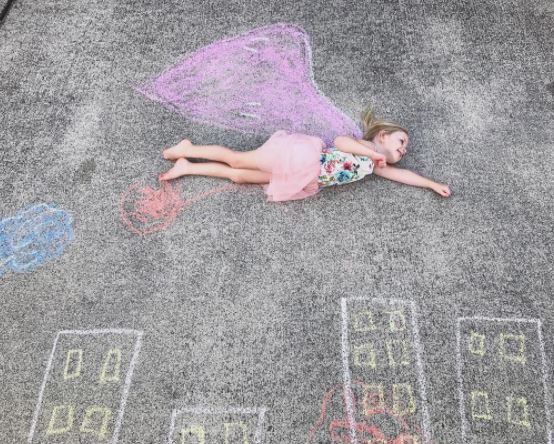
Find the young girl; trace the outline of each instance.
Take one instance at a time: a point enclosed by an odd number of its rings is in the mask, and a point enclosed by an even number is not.
[[[447,185],[435,182],[408,170],[390,166],[401,160],[406,153],[409,139],[407,130],[396,124],[382,120],[374,120],[371,106],[361,114],[365,132],[361,141],[348,136],[337,136],[334,141],[334,146],[326,148],[322,138],[300,133],[293,133],[283,130],[275,131],[264,144],[255,150],[244,152],[235,151],[220,145],[193,145],[187,138],[173,147],[163,151],[163,158],[176,161],[172,168],[159,176],[159,180],[169,180],[185,175],[202,175],[226,178],[236,183],[262,184],[268,201],[279,201],[303,199],[317,193],[321,188],[332,185],[349,183],[358,180],[371,173],[395,181],[415,186],[429,188],[444,197],[450,196],[450,191]],[[216,162],[193,163],[188,161],[186,157],[212,160]]]

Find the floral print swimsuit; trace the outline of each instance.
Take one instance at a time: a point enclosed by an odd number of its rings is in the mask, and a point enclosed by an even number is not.
[[[318,179],[318,183],[320,187],[324,187],[339,184],[344,184],[359,180],[367,175],[372,173],[374,165],[372,160],[369,157],[356,155],[339,151],[334,146],[323,148],[320,158],[320,175]]]

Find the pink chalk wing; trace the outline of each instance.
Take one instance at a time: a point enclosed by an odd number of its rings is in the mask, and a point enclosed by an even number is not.
[[[329,146],[337,135],[349,135],[360,138],[361,131],[352,120],[333,105],[316,87],[313,77],[309,36],[300,26],[284,23],[278,23],[252,30],[236,37],[217,41],[189,55],[151,80],[134,88],[138,92],[193,121],[249,133],[268,134],[280,129],[321,137]]]

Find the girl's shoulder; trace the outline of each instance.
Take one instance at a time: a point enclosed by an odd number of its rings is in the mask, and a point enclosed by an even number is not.
[[[364,156],[359,156],[354,154],[342,151],[335,147],[331,145],[324,148],[322,152],[325,153],[326,158],[341,159],[347,161],[358,161],[368,159]]]

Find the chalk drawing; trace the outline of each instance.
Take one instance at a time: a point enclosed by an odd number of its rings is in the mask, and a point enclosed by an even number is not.
[[[407,414],[411,414],[412,415],[416,413],[416,403],[413,388],[411,384],[403,383],[393,384],[392,385],[393,411],[397,414],[403,416]]]
[[[408,366],[411,364],[410,357],[410,348],[407,341],[402,339],[390,339],[385,341],[389,367],[393,368],[399,366]]]
[[[345,114],[331,103],[315,84],[312,67],[311,48],[308,34],[299,25],[287,23],[276,23],[248,31],[240,35],[216,41],[184,57],[149,80],[134,87],[135,91],[194,121],[245,132],[269,136],[278,130],[285,130],[317,136],[324,140],[326,145],[331,145],[337,135],[350,135],[356,138],[363,137],[361,129]],[[121,195],[119,208],[122,220],[129,229],[139,235],[148,234],[165,229],[175,218],[181,208],[220,191],[242,189],[246,186],[231,185],[213,188],[184,202],[179,200],[174,190],[163,186],[159,191],[136,183]],[[133,196],[138,192],[140,197]]]
[[[0,220],[0,277],[9,270],[19,273],[32,271],[46,262],[56,259],[74,238],[71,217],[54,203],[42,203],[27,206],[19,210],[15,216]]]
[[[134,232],[141,235],[148,234],[163,230],[169,226],[183,207],[183,202],[180,196],[180,186],[178,182],[171,183],[166,181],[161,183],[160,189],[154,189],[149,186],[142,186],[140,182],[133,183],[122,195],[119,202],[120,216],[127,227]]]
[[[74,420],[74,407],[71,405],[58,405],[54,406],[46,432],[46,435],[56,435],[63,434],[67,432],[72,428]]]
[[[113,444],[117,442],[135,365],[142,344],[142,332],[136,330],[118,329],[100,329],[96,330],[71,330],[59,331],[56,335],[39,392],[38,399],[27,441],[29,443],[69,443],[80,442],[88,436]]]
[[[472,353],[479,356],[484,356],[485,352],[485,336],[475,331],[471,331],[470,336],[468,340],[468,350]]]
[[[93,405],[86,408],[80,429],[81,434],[91,434],[103,440],[107,436],[109,423],[112,416],[112,410],[103,406],[97,406]],[[94,424],[98,421],[100,425]]]
[[[483,391],[476,390],[472,390],[471,395],[471,416],[473,420],[477,420],[490,421],[492,418],[490,406],[488,393]]]
[[[348,389],[342,384],[338,384],[327,391],[324,396],[317,421],[313,425],[306,436],[305,444],[327,444],[336,443],[349,444],[353,443],[351,429],[355,431],[354,435],[357,442],[364,444],[368,443],[391,444],[422,444],[425,437],[418,424],[419,420],[415,415],[416,403],[413,388],[410,384],[399,384],[369,383],[355,380]],[[350,405],[351,411],[347,413],[347,405]]]
[[[195,444],[206,444],[205,429],[203,425],[194,424],[189,427],[185,427],[181,429],[180,436],[181,434],[181,439],[180,444],[186,444],[186,441],[192,441],[192,438],[194,438]]]
[[[120,378],[121,358],[121,350],[118,348],[113,348],[108,351],[105,357],[103,362],[102,367],[100,378],[100,383],[119,382]]]
[[[506,399],[507,408],[506,411],[507,416],[506,421],[509,423],[519,425],[526,428],[530,428],[531,426],[529,419],[529,414],[527,398],[522,396],[517,397],[511,396],[507,396]]]
[[[384,311],[388,315],[389,325],[389,330],[392,332],[398,332],[406,330],[406,320],[404,310],[395,310],[391,311]]]
[[[257,189],[262,185],[240,184],[231,184],[215,187],[203,192],[199,193],[188,199],[182,200],[180,196],[181,190],[178,182],[161,181],[160,189],[155,189],[149,186],[144,186],[139,182],[133,183],[121,196],[119,202],[119,210],[122,221],[129,230],[139,235],[145,235],[164,230],[173,222],[180,211],[209,196],[224,191],[250,191],[254,185]]]
[[[357,345],[353,347],[353,360],[354,366],[359,367],[369,367],[375,369],[377,365],[376,358],[376,354],[372,343],[368,341],[368,343]]]
[[[461,443],[490,442],[516,444],[532,443],[537,444],[545,443],[552,444],[549,404],[548,381],[548,373],[540,320],[536,319],[510,318],[476,317],[458,317],[456,330],[457,350],[457,372],[459,399],[459,407],[462,426]]]
[[[500,336],[500,348],[499,352],[503,359],[525,365],[526,364],[525,347],[525,335],[520,334],[516,335],[508,333],[501,332],[499,336]],[[516,352],[510,351],[510,343],[515,344],[517,349]]]
[[[172,410],[169,433],[167,439],[167,444],[257,444],[263,444],[263,427],[266,408],[223,407],[205,406],[186,406],[181,408]]]
[[[372,331],[376,329],[373,319],[373,313],[368,310],[364,311],[353,313],[353,330],[359,332]]]
[[[80,377],[81,372],[83,353],[83,349],[78,349],[76,350],[67,350],[63,376],[65,381],[66,380]]]
[[[276,23],[267,26],[259,27],[237,36],[216,41],[183,58],[173,65],[143,84],[135,87],[136,91],[167,108],[194,121],[248,133],[270,134],[279,129],[319,136],[329,145],[337,135],[350,135],[359,139],[362,135],[361,131],[352,120],[332,104],[316,86],[312,69],[312,53],[308,34],[298,25],[286,23]]]
[[[351,383],[353,378],[368,384],[390,386],[392,401],[391,411],[396,414],[406,414],[413,415],[422,427],[421,443],[427,444],[431,442],[432,434],[426,399],[426,386],[422,360],[423,350],[419,337],[416,308],[414,302],[395,299],[367,298],[342,298],[341,303],[342,322],[341,326],[342,338],[342,356],[346,418],[349,425],[350,443],[354,444],[365,442],[359,437],[358,426],[360,420],[354,413],[365,411],[352,404]],[[360,319],[370,319],[371,328],[360,328],[363,323]]]
[[[250,444],[248,425],[241,421],[234,421],[232,422],[224,422],[224,444]]]
[[[376,409],[382,410],[386,409],[385,398],[385,391],[384,384],[377,384],[374,383],[370,384],[362,384],[362,400],[363,414],[367,416]]]

